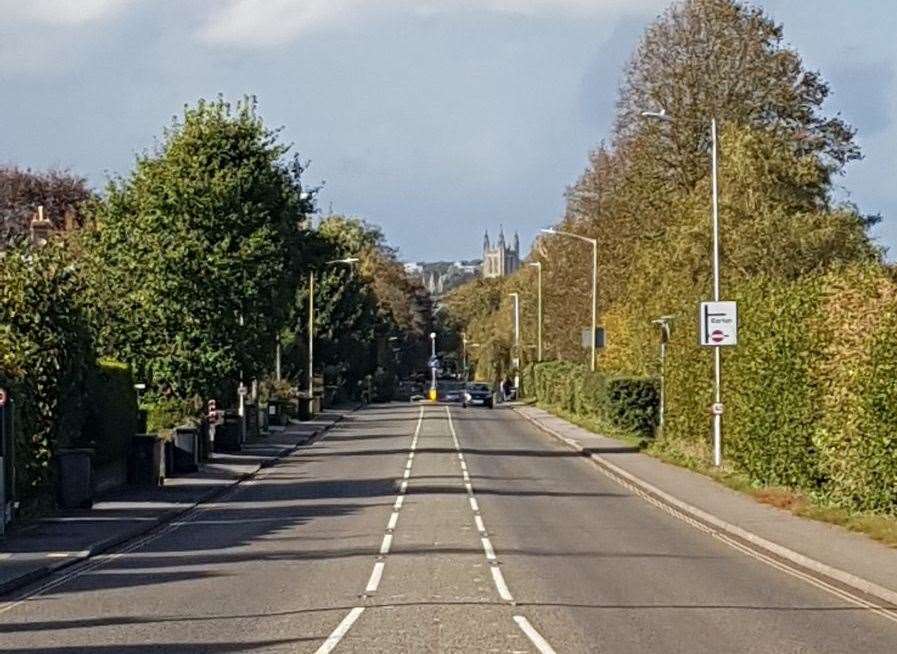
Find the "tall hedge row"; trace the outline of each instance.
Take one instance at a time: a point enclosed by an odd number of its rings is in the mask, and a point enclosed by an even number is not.
[[[897,513],[897,284],[886,269],[874,265],[852,267],[787,282],[758,278],[742,284],[726,295],[739,302],[739,345],[723,350],[724,456],[731,465],[759,484],[791,486],[850,509]],[[659,446],[688,456],[709,456],[713,368],[711,349],[697,346],[697,309],[683,306],[668,352],[666,384],[666,430]]]
[[[0,258],[0,383],[10,390],[15,402],[16,419],[15,444],[17,485],[25,500],[38,496],[53,481],[52,457],[59,446],[72,444],[79,436],[84,417],[82,390],[93,358],[87,318],[80,303],[83,288],[68,251],[61,242],[52,241],[44,247],[34,248],[25,243],[12,244]]]

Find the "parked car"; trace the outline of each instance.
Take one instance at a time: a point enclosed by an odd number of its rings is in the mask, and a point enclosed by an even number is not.
[[[494,396],[493,391],[490,385],[485,383],[468,383],[465,389],[464,398],[462,405],[465,407],[469,406],[484,406],[491,409],[494,405]]]

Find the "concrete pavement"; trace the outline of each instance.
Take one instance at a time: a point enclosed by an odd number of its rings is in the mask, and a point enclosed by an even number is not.
[[[0,637],[4,652],[487,652],[897,652],[897,622],[732,545],[660,508],[600,473],[589,460],[547,436],[512,411],[393,405],[372,407],[353,414],[310,447],[300,449],[147,539],[69,570],[17,601],[0,605]]]

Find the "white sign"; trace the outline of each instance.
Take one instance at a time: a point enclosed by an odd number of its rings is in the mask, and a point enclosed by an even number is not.
[[[733,346],[737,344],[737,311],[736,302],[727,301],[719,302],[702,302],[700,306],[699,322],[700,342],[701,346],[710,346],[714,347],[725,346]]]

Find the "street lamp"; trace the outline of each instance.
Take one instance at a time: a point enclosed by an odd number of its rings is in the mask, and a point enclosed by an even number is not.
[[[514,299],[514,347],[516,355],[512,363],[515,370],[515,389],[517,389],[519,382],[520,352],[520,305],[518,292],[513,292],[508,295]]]
[[[713,294],[715,303],[720,301],[720,238],[719,215],[718,168],[718,152],[717,121],[713,116],[710,123],[711,148],[712,198],[712,232],[713,254]],[[721,410],[713,410],[713,453],[714,465],[719,467],[722,461],[721,450]],[[717,345],[714,349],[714,391],[715,407],[721,407],[721,348]],[[641,112],[642,117],[670,123],[674,120],[666,113],[665,108],[658,112]]]
[[[436,368],[437,359],[436,358],[436,332],[430,332],[431,346],[431,357],[430,361],[431,375],[431,386],[429,395],[431,401],[436,401],[437,397]]]
[[[592,297],[592,313],[591,336],[591,356],[590,369],[594,372],[596,368],[597,315],[597,240],[577,234],[553,229],[542,229],[541,231],[548,234],[566,236],[591,243],[593,251]]]
[[[660,332],[660,390],[659,427],[662,433],[664,427],[665,409],[665,364],[666,350],[670,335],[670,324],[674,317],[671,315],[666,315],[652,321],[652,323],[658,327]]]
[[[313,372],[314,354],[314,278],[315,280],[314,269],[309,272],[309,305],[308,328],[308,359],[307,386],[309,415],[313,414],[314,404],[314,377]],[[360,261],[355,256],[346,258],[326,261],[324,265],[330,265],[339,264],[352,265]]]
[[[538,272],[537,291],[537,361],[542,362],[542,261],[537,261],[535,262],[530,262],[530,266],[536,267]]]

